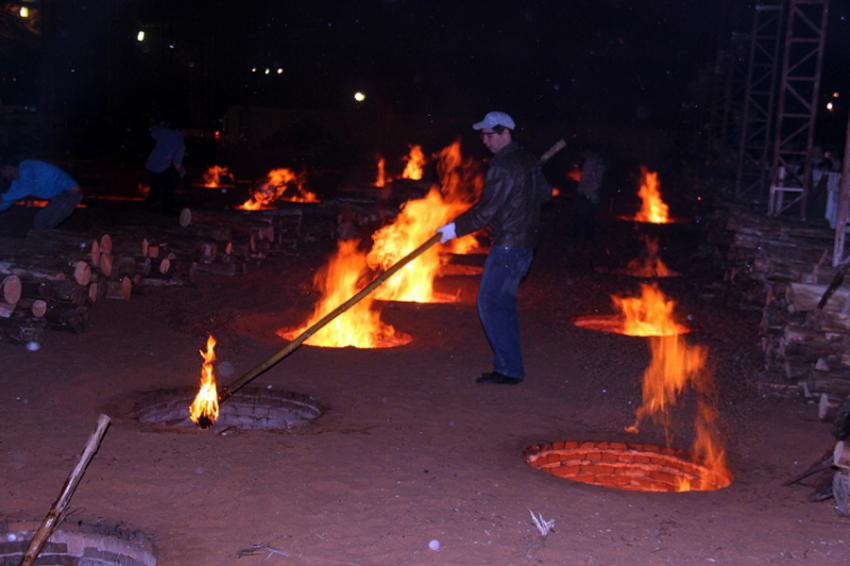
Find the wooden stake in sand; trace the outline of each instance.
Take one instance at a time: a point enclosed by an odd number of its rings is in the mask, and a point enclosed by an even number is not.
[[[33,564],[54,531],[61,521],[73,495],[89,463],[95,454],[111,420],[109,416],[101,414],[98,419],[96,430],[89,438],[76,466],[67,479],[59,496],[37,530],[19,566],[29,566]]]

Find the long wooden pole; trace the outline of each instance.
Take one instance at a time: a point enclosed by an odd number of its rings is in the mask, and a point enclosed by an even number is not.
[[[36,532],[24,556],[20,562],[20,566],[29,566],[33,564],[49,539],[55,529],[61,521],[69,503],[89,463],[95,454],[110,423],[110,417],[102,413],[98,419],[96,430],[89,438],[76,466],[71,473],[66,481],[58,498],[45,517]]]
[[[850,210],[850,117],[848,117],[848,123],[845,142],[844,155],[842,163],[842,172],[838,197],[833,258],[833,266],[838,266],[844,261],[845,241],[848,216],[848,210]]]
[[[359,292],[327,314],[303,332],[285,347],[260,364],[253,368],[229,385],[223,388],[219,396],[219,405],[248,383],[280,361],[326,325],[365,297],[390,277],[426,251],[440,240],[441,234],[436,234],[427,241],[411,252],[378,276]]]

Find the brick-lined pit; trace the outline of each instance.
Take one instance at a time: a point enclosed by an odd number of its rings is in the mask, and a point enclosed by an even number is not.
[[[655,445],[614,442],[579,442],[569,441],[539,444],[531,447],[526,451],[526,460],[530,466],[561,478],[604,487],[635,491],[661,492],[698,491],[711,491],[724,488],[731,484],[733,478],[717,475],[705,467],[691,461],[688,453]],[[684,484],[690,485],[686,490]]]
[[[244,389],[237,392],[221,405],[219,417],[210,429],[220,431],[230,428],[244,430],[288,430],[307,424],[322,414],[323,409],[314,399],[297,393],[281,392],[265,389]],[[142,394],[134,403],[134,416],[139,422],[166,428],[200,428],[189,419],[188,409],[198,390],[186,389],[160,390]]]
[[[36,564],[42,564],[76,566],[107,566],[111,565],[132,566],[155,566],[157,562],[151,544],[141,535],[105,525],[89,525],[65,522],[52,535],[37,559]],[[23,557],[38,526],[38,522],[0,522],[0,566],[17,566]]]

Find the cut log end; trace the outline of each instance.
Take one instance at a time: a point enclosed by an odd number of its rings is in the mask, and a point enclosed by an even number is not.
[[[87,285],[91,282],[92,274],[91,269],[88,263],[84,261],[79,261],[74,264],[74,278],[77,283],[81,285]]]
[[[22,293],[22,284],[20,278],[15,275],[10,275],[3,278],[2,282],[0,282],[0,287],[2,287],[2,292],[3,300],[8,303],[15,304],[20,300]]]

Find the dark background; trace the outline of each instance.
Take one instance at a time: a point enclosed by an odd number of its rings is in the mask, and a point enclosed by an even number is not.
[[[207,132],[222,130],[225,113],[236,106],[367,114],[379,130],[414,115],[445,126],[438,135],[467,126],[491,108],[510,112],[523,130],[527,124],[539,130],[555,123],[566,135],[591,133],[609,140],[621,132],[625,145],[642,136],[636,132],[661,132],[676,145],[684,134],[700,134],[709,118],[719,54],[728,47],[733,32],[750,32],[753,3],[736,0],[592,0],[467,3],[446,1],[380,0],[365,2],[278,1],[262,0],[246,2],[159,0],[45,0],[0,3],[0,108],[23,108],[38,117],[39,128],[20,132],[6,121],[2,150],[52,151],[81,156],[121,151],[136,152],[148,142],[146,128],[151,114],[168,115],[181,125]],[[821,92],[824,99],[836,90],[850,97],[850,2],[832,1]],[[348,122],[335,129],[333,120],[317,129],[308,120],[281,138],[308,136],[344,147],[353,129]],[[841,97],[836,113],[821,112],[817,135],[840,145],[846,123],[846,105]],[[378,132],[367,142],[365,151],[381,150]],[[427,127],[411,120],[409,142]],[[33,8],[29,21],[17,17],[21,5]],[[368,95],[363,105],[353,101],[355,89]],[[137,31],[145,30],[145,41],[136,41]]]

